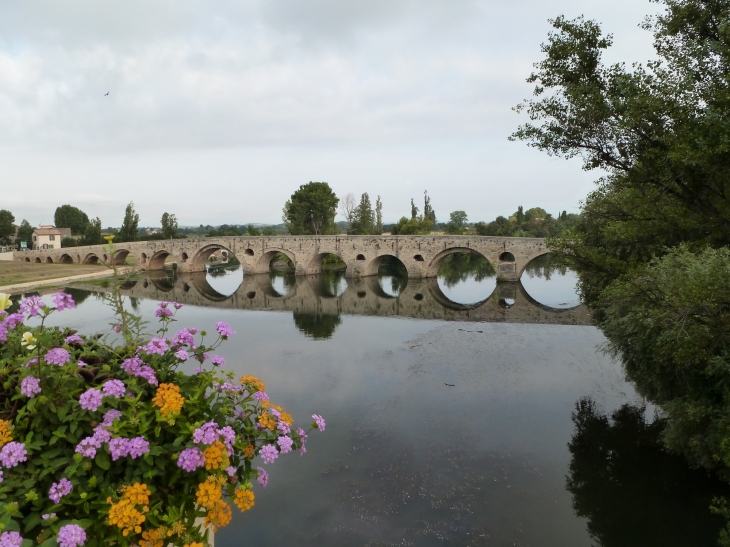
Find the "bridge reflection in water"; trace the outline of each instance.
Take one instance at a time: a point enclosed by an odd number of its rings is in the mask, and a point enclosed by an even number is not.
[[[338,280],[339,288],[333,287],[332,279],[325,274],[310,276],[291,276],[286,279],[287,293],[283,295],[275,289],[270,274],[245,275],[239,287],[230,295],[223,294],[213,288],[204,272],[177,276],[149,277],[126,283],[120,290],[126,296],[163,301],[176,301],[187,305],[246,310],[268,310],[294,312],[297,324],[309,317],[316,333],[318,326],[326,331],[326,325],[340,322],[320,316],[336,317],[343,315],[387,316],[435,320],[573,325],[591,325],[590,311],[583,305],[568,309],[554,309],[536,302],[525,290],[520,282],[499,282],[490,296],[479,302],[467,305],[452,302],[445,296],[436,279],[409,279],[397,297],[384,292],[378,277],[350,278]],[[81,284],[76,287],[98,292],[107,289],[89,284]]]

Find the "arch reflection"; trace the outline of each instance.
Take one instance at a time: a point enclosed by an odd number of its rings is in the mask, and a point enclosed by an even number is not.
[[[204,273],[175,275],[142,279],[133,286],[122,287],[122,292],[128,296],[161,300],[174,300],[188,305],[247,310],[272,310],[310,314],[313,318],[299,316],[298,323],[312,326],[311,336],[330,319],[319,316],[361,315],[405,317],[454,321],[478,321],[591,325],[590,313],[583,305],[565,310],[556,310],[534,300],[519,282],[496,283],[494,289],[480,301],[467,304],[452,301],[442,290],[437,279],[412,279],[403,286],[397,296],[387,293],[377,277],[345,278],[336,272],[328,275],[296,276],[288,274],[270,273],[244,275],[239,287],[231,294],[224,294],[211,284],[211,278]],[[83,287],[96,292],[108,290],[91,284]]]
[[[550,254],[546,254],[537,257],[528,264],[522,274],[520,281],[526,291],[535,301],[552,308],[559,309],[567,309],[580,305],[580,299],[577,287],[578,278],[577,273],[561,264]]]

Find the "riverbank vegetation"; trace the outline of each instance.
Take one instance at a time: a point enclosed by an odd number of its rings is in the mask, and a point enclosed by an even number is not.
[[[623,64],[605,65],[600,58],[613,42],[593,20],[556,18],[553,22],[554,31],[543,46],[544,58],[528,81],[535,83],[535,98],[516,107],[531,119],[512,136],[552,155],[583,158],[584,169],[601,169],[605,174],[583,204],[581,215],[569,231],[549,243],[565,263],[579,272],[582,299],[594,309],[596,320],[610,341],[610,350],[623,361],[639,392],[661,408],[667,418],[662,440],[667,448],[686,457],[691,463],[711,469],[730,479],[730,324],[730,155],[727,150],[730,136],[730,5],[729,1],[663,0],[664,12],[644,22],[644,29],[653,32],[658,60],[628,68]]]

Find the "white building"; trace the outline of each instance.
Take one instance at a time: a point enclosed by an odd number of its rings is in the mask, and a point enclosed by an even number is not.
[[[62,247],[62,239],[65,237],[71,237],[71,228],[57,228],[53,226],[42,225],[35,229],[32,236],[32,247],[34,250],[41,249],[56,249]]]

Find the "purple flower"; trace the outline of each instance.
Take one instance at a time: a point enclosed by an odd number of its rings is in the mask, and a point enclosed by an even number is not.
[[[190,332],[190,329],[183,329],[176,334],[173,338],[172,342],[173,346],[179,346],[183,345],[194,346],[194,338],[193,333]]]
[[[130,452],[130,440],[119,436],[118,438],[111,439],[108,443],[108,449],[113,461],[115,461],[122,457],[126,457]]]
[[[260,485],[265,488],[267,486],[268,482],[268,474],[267,472],[264,468],[260,467],[256,469],[258,470],[258,475],[257,479]]]
[[[236,434],[232,427],[226,426],[218,431],[219,435],[223,437],[224,442],[230,451],[236,439]]]
[[[164,355],[168,348],[168,341],[165,339],[156,337],[151,339],[149,343],[145,345],[138,348],[138,351],[143,351],[149,354],[153,354]]]
[[[313,414],[312,417],[314,420],[314,422],[313,426],[321,431],[325,431],[325,420],[319,415]]]
[[[194,371],[194,374],[198,375],[202,373],[202,369],[200,367],[196,367]]]
[[[43,520],[50,520],[56,517],[56,513],[51,513],[49,514],[43,514],[42,517]]]
[[[64,343],[68,345],[73,343],[75,344],[79,344],[83,343],[83,341],[81,337],[77,335],[70,335],[65,339]]]
[[[158,308],[155,312],[155,316],[159,318],[163,318],[172,317],[173,313],[170,309],[166,308]]]
[[[231,478],[235,476],[237,471],[236,467],[232,466],[228,466],[225,471]]]
[[[62,527],[61,528],[58,533],[58,543],[59,547],[79,547],[85,544],[87,537],[85,532],[81,526],[74,524],[69,524]]]
[[[17,532],[12,531],[8,532],[3,532],[0,536],[0,547],[20,547],[24,540],[22,536]]]
[[[72,309],[76,307],[76,305],[71,295],[64,292],[54,294],[52,298],[55,304],[58,311],[62,311],[65,309]]]
[[[218,424],[214,422],[208,422],[203,425],[194,431],[193,436],[193,441],[196,443],[201,443],[209,445],[218,440],[219,434]]]
[[[80,396],[79,400],[81,408],[87,410],[96,411],[98,407],[102,404],[102,392],[96,389],[90,388]]]
[[[115,324],[113,327],[114,332],[118,334],[119,333],[120,333],[122,329],[122,325],[120,324]]]
[[[218,322],[214,325],[216,325],[216,329],[222,338],[227,338],[231,336],[235,333],[227,323],[223,322]]]
[[[298,434],[302,443],[305,443],[308,437],[308,436],[302,428],[298,428],[297,430],[297,434]]]
[[[4,324],[10,329],[14,328],[18,325],[23,323],[24,318],[22,314],[18,313],[8,315],[3,321],[3,325]]]
[[[265,464],[271,463],[278,457],[279,453],[274,445],[266,445],[260,449],[259,455],[261,456]]]
[[[269,399],[268,395],[264,392],[258,391],[253,394],[253,397],[260,401],[263,400],[269,400]]]
[[[92,437],[97,445],[97,447],[101,447],[102,443],[109,442],[112,437],[112,433],[106,429],[104,425],[100,425],[94,428],[94,433],[93,437]]]
[[[183,307],[183,304],[176,302],[174,302],[173,305],[177,311]]]
[[[115,380],[110,380],[105,383],[102,388],[104,392],[107,396],[112,396],[118,399],[123,397],[126,391],[126,386],[122,381],[114,379]]]
[[[289,434],[291,430],[289,424],[283,421],[278,421],[277,424],[277,429],[283,433],[285,434]]]
[[[96,438],[92,437],[88,437],[81,440],[76,447],[75,452],[82,454],[82,456],[91,458],[95,457],[98,448],[100,448],[101,444]]]
[[[149,452],[149,442],[144,439],[146,438],[139,436],[134,438],[129,441],[129,455],[134,459],[145,454]]]
[[[176,357],[182,361],[186,361],[190,356],[188,352],[182,349],[179,349],[175,354]]]
[[[197,448],[188,448],[181,452],[178,458],[177,465],[185,471],[192,472],[201,467],[205,467],[205,458],[202,452]]]
[[[22,380],[21,385],[21,393],[25,396],[31,398],[42,391],[40,387],[40,379],[32,376],[28,376]]]
[[[62,497],[67,495],[71,492],[73,487],[70,481],[66,478],[62,478],[58,483],[53,483],[49,491],[49,497],[55,504],[59,503]]]
[[[103,420],[100,425],[104,427],[109,427],[113,425],[113,422],[122,416],[121,411],[115,409],[111,409],[104,414]]]
[[[210,358],[213,365],[218,366],[224,366],[225,364],[225,360],[224,358],[220,356],[215,355]]]
[[[158,308],[163,309],[167,308],[170,303],[166,301],[163,301],[158,303]]]
[[[145,364],[139,357],[132,357],[124,360],[121,366],[126,372],[134,376],[145,379],[152,385],[157,386],[158,382],[153,369]]]
[[[84,361],[80,360],[77,361],[77,366],[82,367],[87,366],[87,365]]]
[[[32,296],[22,300],[19,307],[19,311],[24,314],[34,317],[38,315],[42,307],[45,307],[45,303],[37,296]]]
[[[286,453],[291,452],[293,442],[291,438],[287,436],[282,436],[278,438],[277,443],[279,445],[281,453]]]
[[[26,368],[28,368],[34,365],[38,364],[38,359],[39,358],[35,357],[31,359],[26,363]]]
[[[70,356],[68,351],[62,348],[55,348],[48,351],[45,356],[46,362],[56,365],[64,365],[70,360]]]
[[[7,468],[12,468],[22,462],[27,461],[27,453],[23,443],[15,442],[10,442],[4,446],[0,452],[0,463]]]
[[[3,473],[1,469],[0,471],[0,483],[4,482],[3,481]]]

